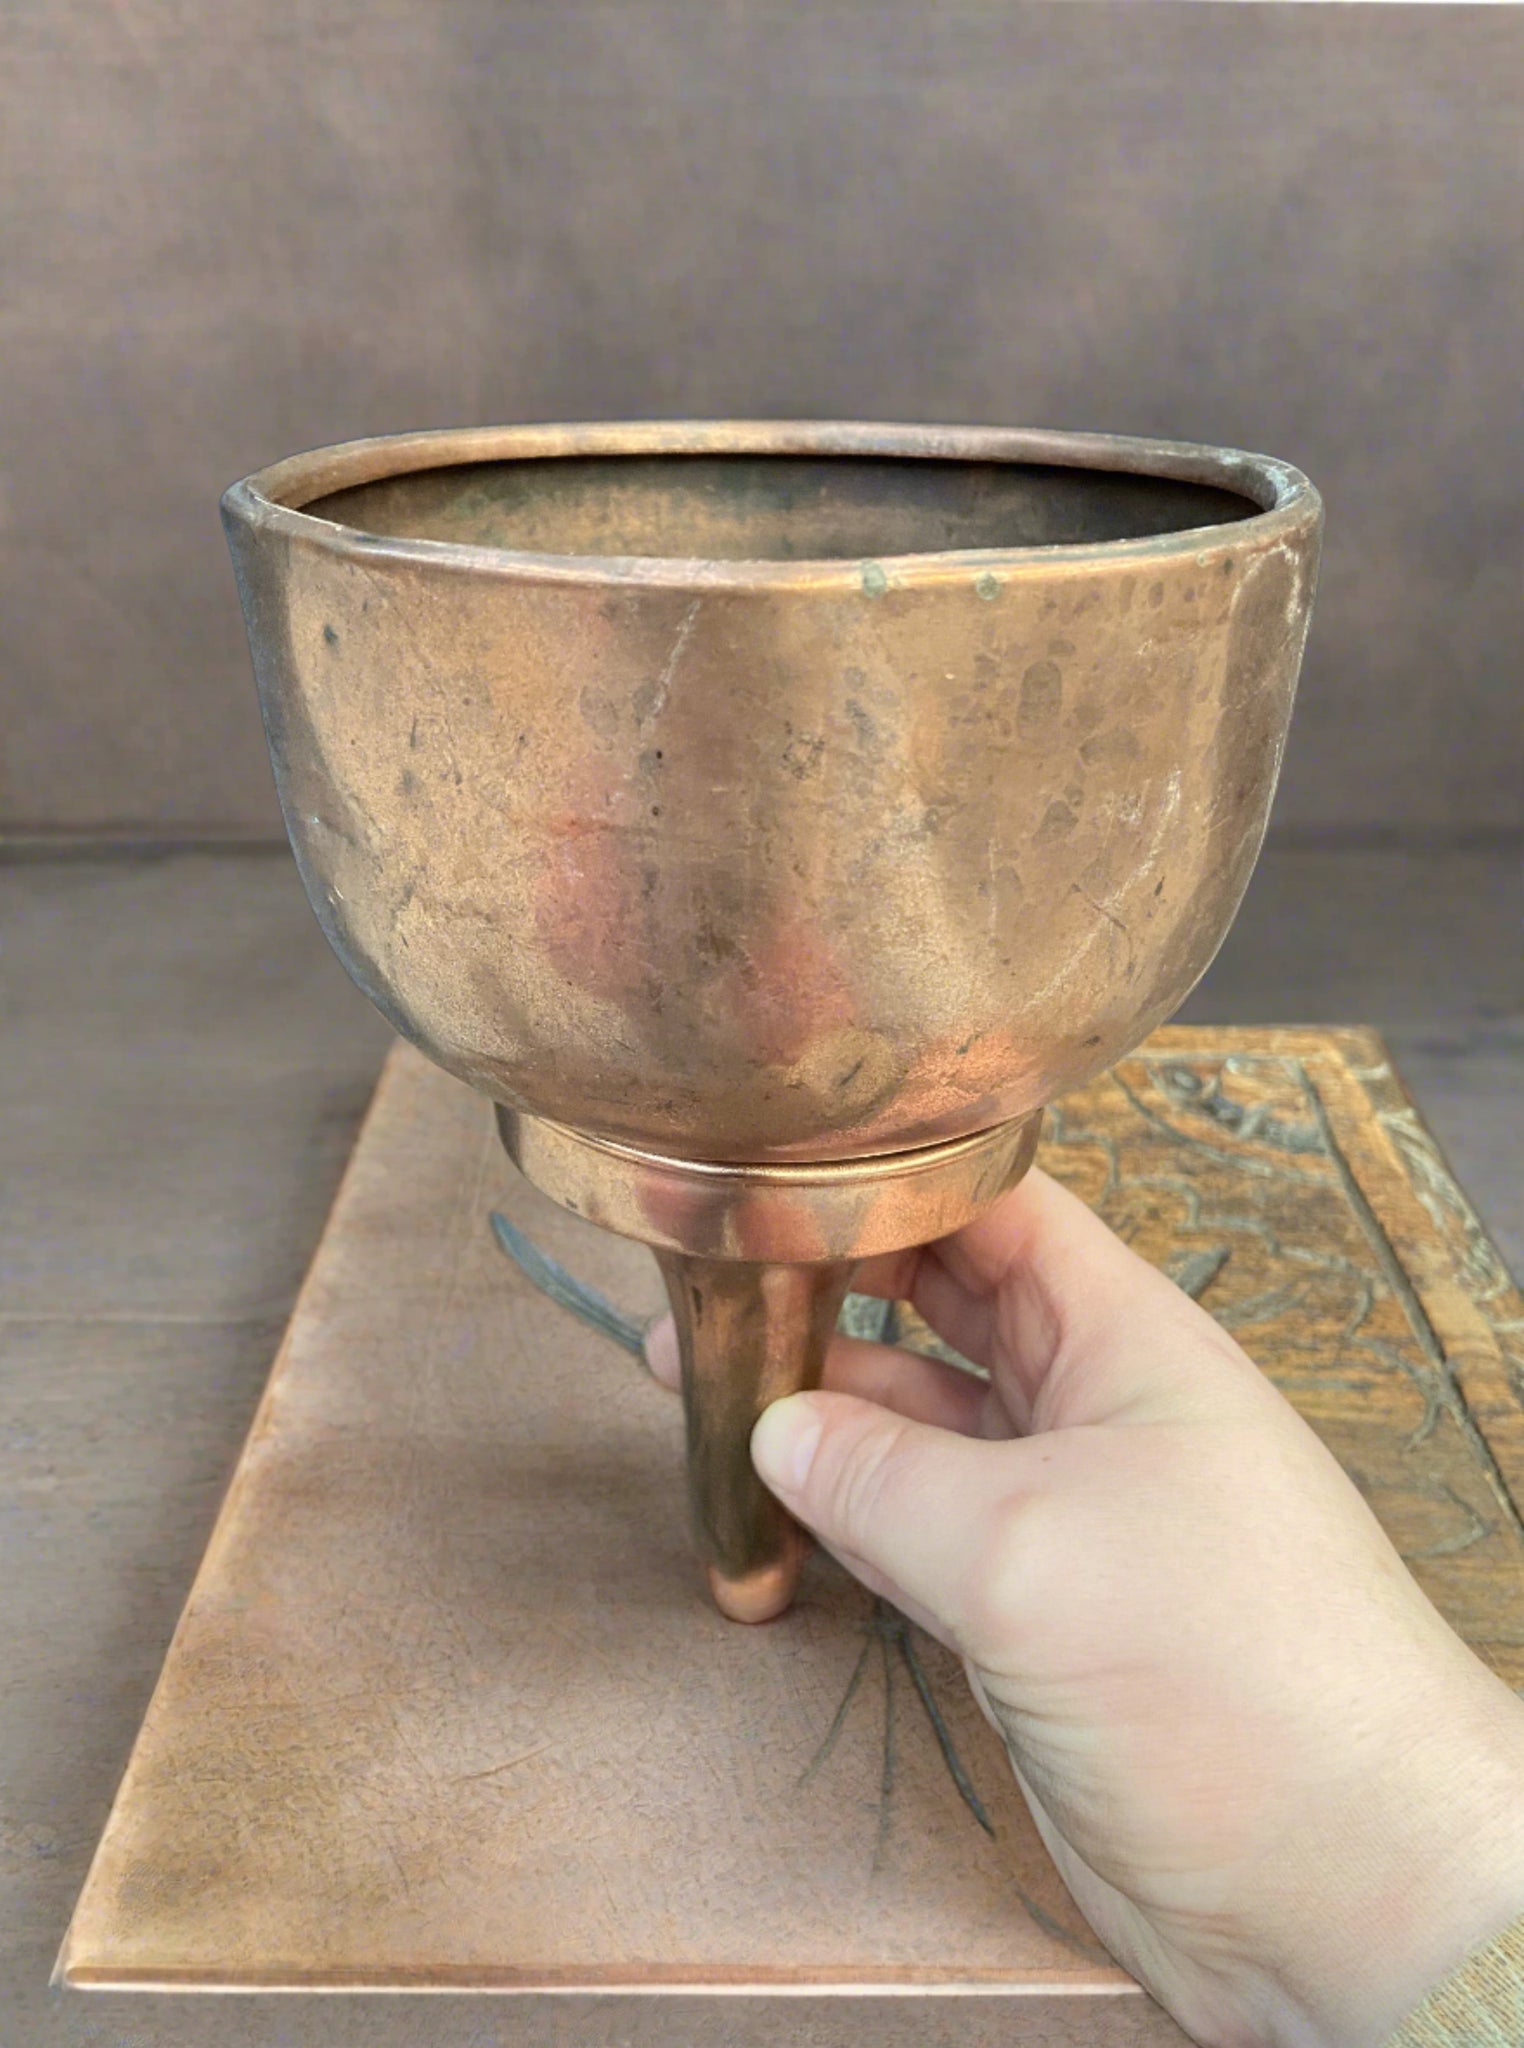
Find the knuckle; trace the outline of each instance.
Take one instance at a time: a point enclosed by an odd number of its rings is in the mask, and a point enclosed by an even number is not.
[[[1008,1645],[1032,1603],[1040,1541],[1041,1510],[1030,1496],[1014,1495],[999,1503],[992,1511],[975,1552],[966,1592],[961,1630],[970,1649]]]
[[[854,1550],[871,1547],[873,1537],[882,1522],[895,1471],[903,1450],[905,1427],[897,1422],[876,1419],[871,1425],[852,1430],[849,1441],[839,1444],[827,1482],[827,1501],[831,1528],[841,1541]]]

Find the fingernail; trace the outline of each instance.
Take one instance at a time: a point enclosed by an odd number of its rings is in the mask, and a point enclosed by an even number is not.
[[[645,1333],[644,1344],[645,1362],[649,1371],[658,1382],[670,1388],[678,1387],[680,1379],[680,1364],[675,1325],[670,1315],[664,1315],[655,1320]]]
[[[754,1429],[751,1441],[753,1461],[760,1476],[775,1490],[785,1493],[801,1493],[807,1481],[822,1431],[822,1420],[817,1406],[808,1395],[794,1395],[774,1403],[765,1410]]]

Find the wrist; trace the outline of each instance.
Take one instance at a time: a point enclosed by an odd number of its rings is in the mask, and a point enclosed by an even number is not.
[[[1380,1769],[1346,1795],[1299,1847],[1291,1890],[1305,1900],[1303,1933],[1287,1950],[1296,1962],[1275,1975],[1280,1979],[1277,2020],[1264,2037],[1280,2048],[1376,2048],[1466,1956],[1524,1914],[1524,1704],[1478,1665],[1475,1683],[1444,1707],[1430,1706],[1421,1728],[1389,1744]],[[1330,1899],[1331,1872],[1340,1873],[1339,1891]]]

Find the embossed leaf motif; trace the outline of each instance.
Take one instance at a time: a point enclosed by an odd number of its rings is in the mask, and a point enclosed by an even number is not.
[[[830,1726],[800,1780],[802,1785],[812,1779],[833,1750],[868,1667],[875,1642],[881,1646],[885,1685],[885,1735],[880,1827],[887,1828],[894,1767],[892,1708],[894,1663],[901,1663],[928,1720],[947,1770],[965,1806],[982,1829],[993,1837],[995,1830],[962,1762],[915,1647],[912,1625],[889,1602],[874,1596],[865,1632],[864,1646]],[[547,1254],[500,1212],[492,1211],[489,1220],[496,1241],[529,1280],[553,1301],[635,1356],[643,1358],[646,1323],[629,1316]],[[851,1293],[840,1312],[839,1326],[845,1335],[892,1344],[900,1335],[896,1303]],[[1028,1901],[1035,1919],[1065,1940],[1073,1938]]]

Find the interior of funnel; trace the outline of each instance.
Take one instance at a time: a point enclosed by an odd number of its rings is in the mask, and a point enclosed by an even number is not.
[[[443,541],[549,555],[734,560],[872,559],[949,551],[1045,547],[1138,539],[1236,522],[1263,509],[1249,497],[1210,485],[1126,472],[1006,462],[909,458],[666,454],[497,460],[402,473],[311,500],[305,512],[375,535]]]

